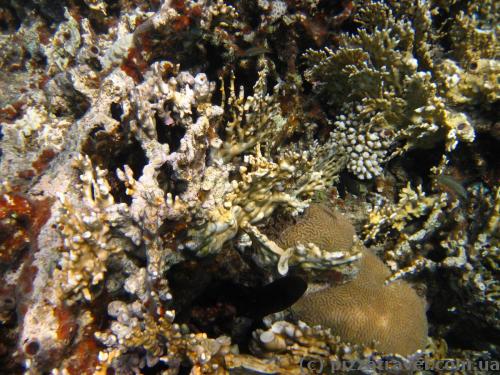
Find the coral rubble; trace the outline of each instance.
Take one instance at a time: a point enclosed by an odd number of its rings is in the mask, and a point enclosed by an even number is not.
[[[499,100],[498,1],[250,0],[227,2],[223,0],[83,1],[5,0],[0,7],[0,324],[0,373],[109,374],[158,373],[164,374],[299,373],[314,368],[316,362],[399,363],[408,367],[420,360],[429,364],[446,357],[475,362],[500,358],[499,229],[500,193],[497,157],[500,129],[495,110]],[[373,373],[374,368],[360,367],[362,373]]]

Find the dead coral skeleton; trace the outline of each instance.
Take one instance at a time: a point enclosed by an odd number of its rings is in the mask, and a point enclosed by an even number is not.
[[[413,361],[424,360],[427,364],[446,356],[446,345],[438,340],[429,340],[423,349],[410,356],[404,357],[397,354],[386,354],[378,352],[372,345],[365,345],[346,344],[330,329],[326,329],[319,326],[312,327],[300,321],[296,324],[279,320],[272,322],[266,322],[267,329],[259,329],[254,332],[251,344],[251,350],[258,359],[242,355],[238,356],[227,355],[226,362],[230,368],[253,370],[266,374],[281,372],[298,375],[315,365],[323,366],[323,370],[334,371],[342,370],[333,366],[354,360],[359,366],[358,370],[369,373],[373,372],[373,364],[395,361],[410,368]],[[308,367],[308,361],[312,361],[312,366]]]
[[[119,300],[115,300],[108,305],[108,314],[114,318],[109,329],[104,332],[97,332],[96,337],[108,348],[99,353],[99,364],[96,370],[96,374],[106,374],[109,369],[134,369],[138,371],[146,366],[153,367],[160,361],[166,364],[170,368],[164,373],[169,374],[177,374],[183,360],[189,360],[193,366],[193,373],[219,373],[222,359],[230,350],[231,341],[228,337],[222,336],[216,339],[209,339],[205,333],[192,334],[178,324],[174,323],[175,311],[165,309],[153,290],[136,290],[132,285],[143,287],[149,285],[146,269],[140,269],[138,281],[136,275],[130,275],[127,291],[139,298],[133,302],[128,304]],[[141,355],[141,351],[145,351],[147,355]]]

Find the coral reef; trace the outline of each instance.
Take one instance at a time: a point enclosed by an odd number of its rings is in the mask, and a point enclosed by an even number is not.
[[[493,192],[480,184],[469,187],[467,204],[463,204],[444,192],[427,196],[419,186],[415,192],[409,185],[399,193],[399,201],[392,205],[381,203],[375,206],[370,215],[365,231],[367,237],[385,243],[389,250],[384,253],[386,263],[391,267],[393,274],[388,281],[392,281],[409,275],[420,273],[426,269],[441,273],[460,294],[455,297],[460,300],[460,306],[448,307],[462,309],[462,315],[477,315],[479,311],[484,324],[493,326],[497,325],[497,313],[499,304],[498,293],[498,285],[495,279],[498,272],[499,251],[498,234],[498,186]],[[436,259],[435,249],[427,244],[436,241],[441,251]],[[417,220],[421,222],[415,232],[410,231],[411,223]],[[479,211],[483,221],[475,223]],[[379,233],[383,233],[387,237],[380,239]]]
[[[334,132],[343,152],[350,155],[348,170],[361,179],[370,179],[382,173],[381,164],[414,147],[427,148],[439,140],[444,140],[446,153],[454,150],[459,142],[474,142],[475,131],[466,107],[479,102],[492,103],[499,90],[498,83],[493,77],[497,75],[499,66],[491,46],[496,44],[496,35],[494,25],[484,24],[480,26],[473,16],[462,13],[458,14],[451,33],[452,45],[447,55],[460,57],[459,61],[449,60],[439,49],[439,38],[433,29],[432,16],[432,3],[362,1],[359,5],[360,9],[353,20],[361,26],[356,34],[341,34],[339,49],[309,50],[306,56],[310,67],[305,74],[317,92],[324,94],[329,105],[341,112],[336,116]],[[473,54],[464,48],[475,49]],[[470,14],[475,11],[472,5],[469,10]]]
[[[356,363],[432,361],[447,357],[476,361],[499,358],[499,178],[497,156],[500,129],[495,111],[499,98],[498,1],[247,0],[228,2],[222,0],[84,1],[5,0],[0,7],[0,317],[0,373],[101,374],[161,373],[165,374],[298,373],[311,369],[318,358],[326,362],[352,361]]]
[[[357,262],[360,258],[362,250],[351,223],[339,214],[324,204],[312,203],[301,218],[293,225],[285,228],[279,236],[277,243],[283,249],[288,252],[292,249],[297,253],[296,258],[308,250],[317,248],[319,253],[316,259],[309,259],[311,269],[316,269],[316,272],[303,275],[309,282],[319,283],[322,279],[327,279],[336,277],[345,281],[357,274]]]

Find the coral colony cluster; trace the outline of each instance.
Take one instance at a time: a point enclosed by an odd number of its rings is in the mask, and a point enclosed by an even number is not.
[[[460,373],[489,373],[478,365],[500,360],[499,210],[500,85],[499,2],[492,0],[382,0],[151,0],[1,0],[0,7],[0,373],[13,374],[300,374],[315,368],[315,361],[411,365],[419,360],[429,366],[439,360],[467,361],[473,368]],[[360,373],[377,373],[377,369],[358,366]]]

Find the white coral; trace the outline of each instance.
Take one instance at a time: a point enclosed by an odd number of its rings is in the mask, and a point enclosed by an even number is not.
[[[335,127],[333,132],[333,136],[339,147],[340,152],[348,155],[347,169],[357,177],[362,180],[369,179],[381,175],[383,171],[382,165],[386,160],[388,149],[391,145],[393,141],[387,130],[370,128],[367,123],[364,123],[357,110],[353,105],[346,105],[342,112],[346,114],[339,115],[334,123]]]

